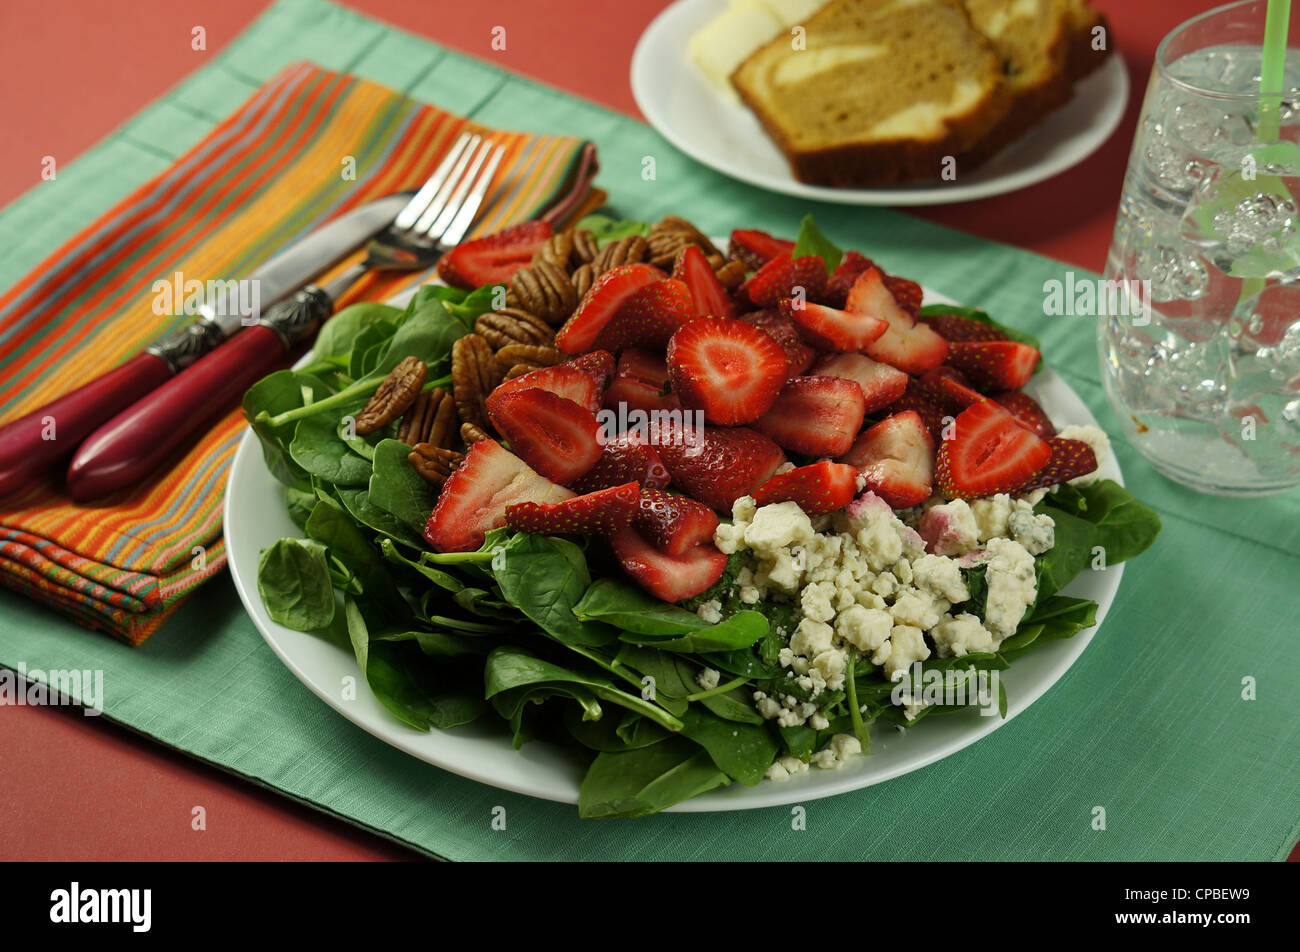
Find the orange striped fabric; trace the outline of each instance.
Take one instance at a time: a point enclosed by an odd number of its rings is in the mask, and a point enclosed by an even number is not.
[[[285,69],[171,167],[88,226],[0,298],[0,423],[22,415],[127,359],[160,335],[191,318],[155,315],[153,283],[179,272],[188,277],[241,278],[290,241],[363,202],[422,184],[461,130],[473,127],[505,145],[507,153],[472,234],[484,234],[563,206],[590,176],[594,149],[579,139],[488,130],[366,80],[301,63]],[[244,425],[235,408],[150,483],[91,505],[76,505],[60,490],[60,473],[0,502],[0,583],[135,645],[147,638],[186,594],[226,565],[220,530],[225,475]],[[382,299],[400,287],[428,277],[365,279],[343,300]]]

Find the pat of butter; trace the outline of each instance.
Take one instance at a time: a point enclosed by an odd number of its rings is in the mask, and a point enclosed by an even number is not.
[[[691,37],[688,46],[689,56],[719,92],[733,101],[739,101],[728,79],[736,67],[761,46],[780,33],[784,26],[760,0],[731,0],[726,10],[709,22]]]

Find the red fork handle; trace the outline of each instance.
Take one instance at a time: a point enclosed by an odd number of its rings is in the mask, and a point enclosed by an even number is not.
[[[149,477],[176,449],[188,443],[191,437],[240,398],[248,387],[286,361],[286,346],[277,334],[263,325],[248,327],[94,431],[79,448],[67,471],[67,488],[75,501],[88,501],[140,483]]]
[[[109,372],[35,410],[0,427],[0,497],[26,488],[59,460],[69,454],[85,436],[105,421],[166,381],[173,374],[167,363],[150,353],[142,352]]]

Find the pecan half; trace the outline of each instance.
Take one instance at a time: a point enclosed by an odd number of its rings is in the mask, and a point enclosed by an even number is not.
[[[743,283],[746,277],[746,270],[744,264],[737,260],[730,260],[715,270],[715,275],[726,290],[734,291]]]
[[[689,244],[697,245],[707,256],[718,254],[717,248],[691,223],[676,216],[668,216],[652,226],[647,242],[649,250],[648,257],[649,263],[665,269],[670,268],[680,249]]]
[[[448,446],[454,437],[458,423],[456,407],[451,394],[439,387],[429,391],[422,391],[403,417],[398,432],[397,439],[411,446],[421,443],[427,443],[437,446]]]
[[[547,261],[568,272],[574,249],[574,234],[570,229],[553,235],[535,253],[530,264],[534,266],[542,261]]]
[[[503,308],[498,311],[485,312],[476,319],[475,331],[486,339],[494,350],[514,344],[548,345],[554,340],[554,331],[545,321],[533,314],[518,308]]]
[[[577,304],[578,296],[566,272],[548,261],[542,261],[533,266],[516,271],[508,284],[507,305],[520,307],[540,317],[550,324],[558,324],[568,318]]]
[[[575,269],[570,277],[572,283],[579,298],[583,298],[594,282],[595,275],[593,271],[593,264],[585,263]]]
[[[418,474],[426,481],[436,486],[442,486],[454,471],[464,460],[464,454],[426,442],[415,445],[407,458]]]
[[[469,334],[459,338],[452,346],[452,382],[454,399],[460,421],[472,423],[484,429],[489,425],[485,402],[487,397],[501,379],[500,370],[490,345],[481,335]]]
[[[540,367],[545,366],[553,366],[563,362],[568,358],[555,347],[516,344],[504,347],[498,350],[495,355],[499,365],[504,368],[509,368],[521,363],[529,363]]]
[[[613,268],[628,264],[643,262],[648,254],[647,240],[639,235],[632,235],[614,241],[606,245],[591,263],[593,275],[597,276]]]
[[[402,360],[391,371],[355,418],[355,432],[359,435],[366,435],[381,429],[402,415],[414,403],[422,388],[427,375],[427,364],[412,355]]]
[[[592,232],[585,229],[574,231],[573,242],[573,256],[580,263],[589,263],[594,260],[600,250],[597,242]]]
[[[471,423],[463,423],[460,428],[460,433],[462,440],[467,447],[476,442],[482,440],[491,439],[490,435],[482,429]]]

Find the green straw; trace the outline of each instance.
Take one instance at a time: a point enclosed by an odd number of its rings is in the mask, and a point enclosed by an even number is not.
[[[1268,0],[1262,56],[1260,90],[1261,94],[1260,115],[1257,137],[1260,142],[1272,142],[1278,139],[1280,132],[1280,107],[1286,60],[1289,30],[1290,0]]]

